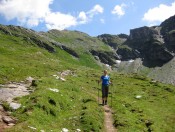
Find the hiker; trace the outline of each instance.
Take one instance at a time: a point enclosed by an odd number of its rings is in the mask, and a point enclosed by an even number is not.
[[[109,89],[109,84],[111,84],[109,75],[107,74],[107,70],[104,70],[104,76],[103,74],[98,82],[98,85],[101,81],[102,83],[102,105],[107,105],[107,101]]]

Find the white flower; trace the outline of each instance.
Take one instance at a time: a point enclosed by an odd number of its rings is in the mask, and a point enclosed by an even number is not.
[[[61,132],[68,132],[69,130],[67,128],[63,128]]]
[[[139,99],[143,96],[139,95],[138,95],[134,98]]]
[[[60,79],[61,78],[57,76],[56,79]]]
[[[80,132],[82,130],[78,129],[75,129],[78,131],[76,132]]]
[[[55,92],[59,92],[59,90],[57,89],[48,88],[49,90]]]
[[[27,126],[30,128],[34,130],[36,130],[36,128],[31,126]]]
[[[61,77],[60,79],[63,81],[67,81],[65,79]]]

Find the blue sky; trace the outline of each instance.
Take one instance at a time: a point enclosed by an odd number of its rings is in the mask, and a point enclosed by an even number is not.
[[[106,33],[109,34],[117,34],[124,33],[129,35],[130,29],[136,28],[144,26],[148,26],[159,25],[163,21],[171,16],[175,15],[175,0],[71,0],[73,1],[67,0],[0,0],[0,24],[9,25],[16,25],[21,26],[32,29],[38,31],[47,31],[53,29],[63,30],[65,29],[72,30],[76,30],[87,33],[92,36],[95,36]]]

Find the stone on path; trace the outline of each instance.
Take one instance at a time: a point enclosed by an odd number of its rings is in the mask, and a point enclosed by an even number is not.
[[[11,101],[10,106],[13,110],[15,110],[21,107],[21,104],[12,102]]]
[[[0,95],[0,101],[8,101],[6,102],[10,103],[14,100],[12,99],[16,97],[26,96],[24,95],[29,95],[30,94],[26,87],[25,88],[25,84],[22,84],[18,86],[19,85],[13,84],[14,85],[10,84],[10,86],[10,87],[13,86],[13,88],[11,88],[7,87],[9,86],[8,84],[6,87],[0,89],[0,93],[1,97]],[[16,85],[16,88],[14,88],[15,87]]]
[[[17,88],[19,86],[15,84],[8,84],[7,87],[10,88]]]
[[[8,126],[15,126],[15,124],[13,123],[9,123]]]
[[[2,119],[5,123],[10,124],[11,123],[15,124],[16,122],[17,121],[12,118],[8,116],[3,116]]]

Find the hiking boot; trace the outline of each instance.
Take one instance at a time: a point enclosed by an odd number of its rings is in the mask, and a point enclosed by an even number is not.
[[[107,99],[105,102],[105,105],[107,105]]]
[[[105,101],[103,99],[102,104],[103,107],[105,105]]]

